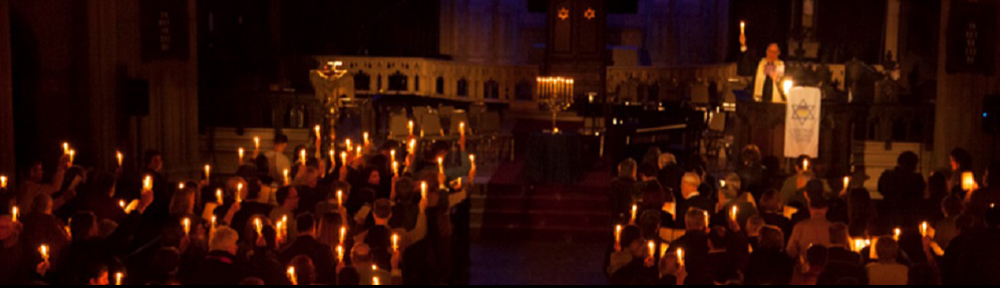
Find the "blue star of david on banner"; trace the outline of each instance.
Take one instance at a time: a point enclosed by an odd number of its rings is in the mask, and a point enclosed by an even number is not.
[[[805,125],[808,121],[816,119],[813,112],[815,109],[815,105],[811,105],[806,102],[803,98],[800,103],[794,106],[793,113],[791,118],[796,121],[798,121],[801,125]]]

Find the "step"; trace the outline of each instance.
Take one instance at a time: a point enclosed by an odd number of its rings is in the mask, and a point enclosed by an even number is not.
[[[601,228],[612,224],[612,217],[605,210],[597,211],[556,211],[526,210],[513,209],[511,210],[496,210],[472,211],[472,213],[483,213],[482,224],[488,224],[523,226],[528,226],[543,229],[550,227],[579,227],[584,228],[597,227]]]
[[[485,209],[520,209],[543,210],[558,210],[563,209],[585,211],[607,211],[608,207],[608,198],[596,196],[563,195],[523,196],[504,195],[506,196],[488,196],[483,199]]]
[[[607,229],[584,227],[547,227],[543,228],[528,226],[504,225],[490,225],[474,226],[473,229],[478,229],[482,232],[481,236],[492,240],[505,241],[559,241],[574,242],[597,243],[610,242],[613,232],[611,229]]]

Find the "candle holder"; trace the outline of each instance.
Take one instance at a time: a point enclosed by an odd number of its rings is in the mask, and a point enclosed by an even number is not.
[[[540,100],[552,114],[552,135],[560,134],[557,124],[557,117],[559,113],[568,109],[574,103],[574,79],[561,77],[540,77],[536,79],[538,87],[536,91]]]

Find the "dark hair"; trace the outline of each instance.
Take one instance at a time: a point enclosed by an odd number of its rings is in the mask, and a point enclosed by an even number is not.
[[[659,211],[655,210],[647,210],[642,213],[638,222],[642,235],[646,238],[651,239],[656,238],[658,233],[659,228],[662,222]]]
[[[973,159],[971,154],[966,150],[962,148],[956,148],[949,154],[959,166],[959,171],[967,171],[972,169]]]
[[[809,207],[815,209],[819,209],[828,208],[829,204],[824,194],[824,183],[820,180],[813,180],[808,182],[805,193],[807,193],[809,198]]]
[[[829,227],[830,241],[831,244],[849,244],[849,234],[847,225],[842,223],[835,223]]]
[[[728,232],[726,228],[722,226],[713,226],[708,236],[708,240],[710,244],[714,247],[719,248],[724,248],[728,247],[728,243],[727,239],[728,235],[727,236]]]
[[[779,213],[782,211],[777,211],[780,207],[781,201],[780,197],[780,193],[778,190],[770,189],[765,191],[762,195],[760,200],[761,210],[766,212]]]
[[[645,177],[656,177],[658,174],[659,169],[658,168],[657,164],[655,163],[644,162],[640,167],[640,173]]]
[[[374,202],[373,209],[373,215],[378,218],[385,219],[389,218],[392,214],[391,207],[391,203],[388,199],[382,198],[378,199]]]
[[[630,246],[630,245],[636,241],[640,241],[642,240],[640,228],[633,225],[629,225],[624,227],[621,233],[620,240],[621,241],[620,245],[623,250]]]
[[[784,235],[783,231],[779,228],[774,226],[764,226],[761,230],[759,236],[759,242],[758,247],[762,250],[781,251],[784,247]]]
[[[941,206],[943,211],[948,215],[945,216],[955,216],[961,214],[964,207],[963,206],[963,200],[956,195],[952,195],[945,197],[942,201]]]
[[[338,276],[338,285],[343,286],[355,286],[360,285],[360,276],[357,270],[353,267],[347,267],[339,271]]]
[[[911,172],[916,171],[917,167],[919,163],[919,157],[914,152],[906,151],[899,156],[897,160],[899,167],[907,171],[907,172]]]
[[[275,135],[273,141],[274,144],[285,144],[289,142],[289,140],[288,136],[284,134],[279,133]]]
[[[314,228],[315,228],[315,223],[316,221],[314,216],[310,213],[305,213],[297,216],[296,219],[297,228],[297,232],[308,232]]]
[[[144,166],[150,164],[154,158],[158,156],[162,157],[162,153],[157,150],[147,150],[144,154],[143,162]]]
[[[674,201],[667,201],[668,195],[662,188],[658,183],[655,182],[651,183],[647,183],[643,186],[641,190],[642,194],[643,208],[648,209],[660,209],[664,203]]]
[[[284,205],[291,192],[291,187],[287,186],[279,188],[275,194],[276,202],[277,200],[278,205]]]
[[[819,245],[815,245],[806,250],[806,261],[812,266],[816,266],[825,267],[827,263],[829,251],[826,247]]]
[[[96,220],[97,220],[96,216],[92,212],[86,211],[81,211],[74,214],[70,220],[69,224],[72,237],[74,241],[85,240],[89,235],[92,230],[97,224]]]

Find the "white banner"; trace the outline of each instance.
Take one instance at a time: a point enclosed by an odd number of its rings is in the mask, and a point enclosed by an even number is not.
[[[818,88],[808,87],[794,87],[789,93],[787,104],[787,112],[785,128],[785,157],[790,158],[795,158],[804,155],[814,158],[818,158],[820,126],[821,116],[821,92]]]

